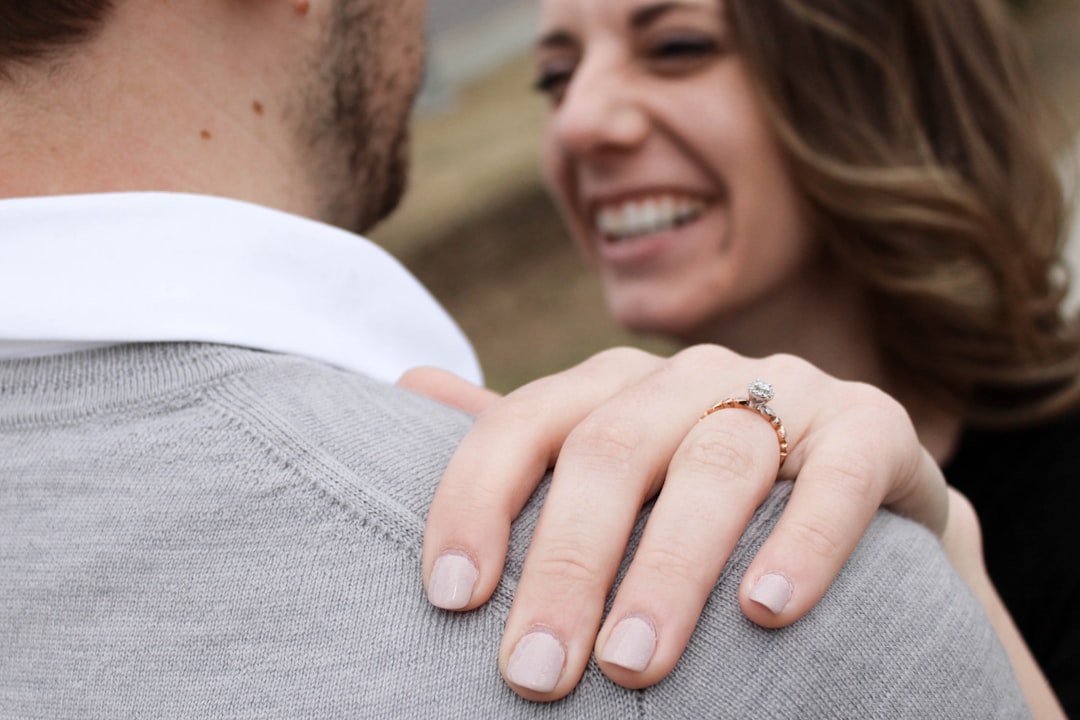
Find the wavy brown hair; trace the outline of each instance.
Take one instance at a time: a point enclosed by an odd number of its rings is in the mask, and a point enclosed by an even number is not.
[[[1010,425],[1041,419],[1075,403],[1080,391],[1080,343],[1076,326],[1062,316],[1066,279],[1061,256],[1067,210],[1060,179],[1044,128],[1022,42],[1006,8],[993,0],[727,0],[726,9],[738,47],[756,78],[768,115],[799,187],[809,200],[817,229],[832,260],[860,279],[874,310],[878,344],[900,386],[976,425]]]
[[[25,64],[53,57],[61,51],[89,38],[98,30],[112,8],[113,0],[0,0],[0,78],[9,77],[14,64]]]

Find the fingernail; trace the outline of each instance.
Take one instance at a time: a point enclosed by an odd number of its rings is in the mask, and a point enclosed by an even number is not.
[[[656,635],[652,624],[642,617],[630,616],[620,621],[613,630],[600,655],[600,660],[640,673],[647,667],[656,647]]]
[[[749,596],[750,600],[760,604],[767,608],[775,614],[780,613],[791,599],[793,588],[789,580],[782,575],[773,573],[762,576],[754,586]]]
[[[449,610],[459,610],[468,605],[475,584],[478,577],[478,570],[469,557],[459,552],[447,552],[436,559],[429,581],[428,592],[429,603],[437,607]]]
[[[560,675],[565,659],[565,650],[556,636],[545,630],[536,630],[524,635],[517,644],[509,660],[507,668],[507,678],[514,684],[537,692],[546,693],[554,690]]]

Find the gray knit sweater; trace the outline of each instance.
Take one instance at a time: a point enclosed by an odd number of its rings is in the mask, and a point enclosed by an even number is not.
[[[805,619],[785,631],[764,631],[744,619],[734,598],[738,579],[781,508],[788,489],[781,484],[758,514],[711,599],[688,652],[668,679],[645,691],[616,687],[591,666],[579,688],[565,701],[544,705],[522,701],[503,684],[495,665],[499,640],[542,491],[515,525],[506,578],[489,604],[470,614],[449,614],[428,606],[421,584],[419,560],[425,511],[442,470],[469,418],[405,392],[304,359],[215,345],[151,344],[0,363],[0,718],[732,718],[977,718],[1025,716],[1022,700],[992,630],[925,530],[882,512],[825,601]]]

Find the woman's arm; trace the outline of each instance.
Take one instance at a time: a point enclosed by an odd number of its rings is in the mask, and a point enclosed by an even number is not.
[[[1047,720],[1067,717],[1051,687],[990,580],[983,558],[981,532],[976,512],[968,499],[958,491],[950,487],[948,521],[942,537],[942,542],[952,563],[982,606],[1007,653],[1034,718]]]

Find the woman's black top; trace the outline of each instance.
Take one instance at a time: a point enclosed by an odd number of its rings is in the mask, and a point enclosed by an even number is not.
[[[1070,717],[1080,717],[1080,411],[1029,429],[1003,431],[965,430],[954,458],[944,468],[948,481],[971,500],[979,515],[983,531],[985,557],[990,577]]]

